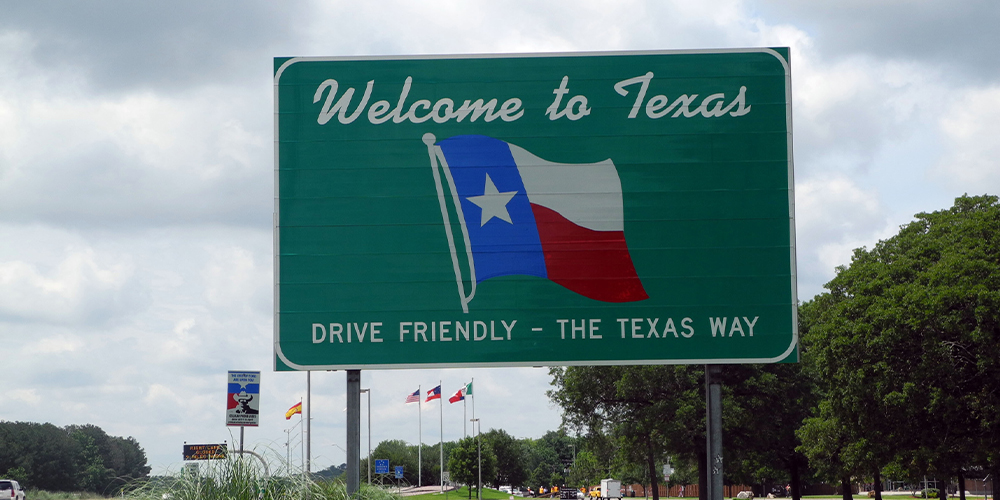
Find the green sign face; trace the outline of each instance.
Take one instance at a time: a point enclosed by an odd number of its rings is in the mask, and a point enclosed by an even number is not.
[[[280,58],[275,60],[276,268],[275,356],[277,370],[630,364],[766,363],[797,360],[790,75],[787,48],[752,50],[380,58]]]

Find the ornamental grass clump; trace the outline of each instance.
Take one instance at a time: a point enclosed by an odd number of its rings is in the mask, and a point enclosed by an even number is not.
[[[260,462],[252,456],[231,456],[225,459],[206,461],[197,469],[185,469],[179,474],[153,479],[125,491],[122,497],[133,500],[348,500],[345,485],[340,481],[316,481],[301,474],[269,476]],[[380,487],[363,485],[355,497],[360,500],[398,500],[398,496]],[[282,464],[277,470],[282,471],[288,470]]]

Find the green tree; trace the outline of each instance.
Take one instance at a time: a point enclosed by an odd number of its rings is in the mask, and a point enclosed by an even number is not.
[[[524,444],[526,450],[527,460],[525,466],[527,474],[527,486],[537,490],[541,485],[548,484],[552,474],[557,468],[561,467],[559,456],[551,442],[543,439],[525,439]]]
[[[724,367],[722,374],[724,397],[724,441],[726,445],[725,474],[730,481],[762,485],[761,496],[766,495],[772,486],[790,484],[793,500],[799,500],[803,476],[807,474],[807,457],[796,450],[800,442],[795,432],[810,415],[819,399],[814,380],[800,364],[781,363],[766,365],[729,365]]]
[[[420,454],[421,462],[421,470],[422,484],[429,485],[440,484],[441,478],[441,461],[442,455],[440,454],[441,446],[437,445],[424,445]],[[414,446],[412,453],[416,456],[416,446]]]
[[[68,436],[65,430],[48,423],[10,422],[0,422],[0,470],[8,470],[18,467],[24,470],[26,479],[25,483],[37,488],[58,491],[76,491],[76,478],[78,470],[77,458],[80,452],[79,444]]]
[[[412,446],[401,440],[386,440],[379,443],[373,451],[371,458],[377,460],[384,459],[388,459],[391,467],[400,466],[404,467],[403,483],[417,485],[417,452],[416,446]],[[362,460],[362,465],[367,471],[367,463]]]
[[[99,450],[93,437],[79,430],[73,430],[69,436],[79,444],[80,451],[77,457],[77,469],[76,486],[84,491],[99,492],[104,485],[108,484],[113,475],[113,471],[105,466]]]
[[[7,470],[8,471],[2,474],[4,478],[10,479],[18,481],[22,488],[26,489],[30,487],[27,472],[24,468],[18,466]]]
[[[571,469],[568,479],[568,484],[578,487],[589,487],[599,483],[602,478],[607,477],[608,471],[607,466],[602,466],[595,455],[592,452],[584,450],[576,454],[576,460]]]
[[[572,462],[573,451],[580,447],[577,439],[568,435],[565,429],[560,429],[555,431],[549,431],[539,439],[525,439],[522,443],[526,458],[525,469],[527,473],[527,485],[536,489],[542,486],[562,485],[565,481],[564,472]]]
[[[489,445],[496,457],[496,473],[490,477],[489,483],[495,487],[502,485],[508,485],[514,487],[520,487],[524,485],[528,478],[524,465],[526,460],[526,454],[521,442],[511,436],[502,429],[491,429],[481,436]]]
[[[126,438],[110,436],[98,426],[88,424],[66,426],[66,431],[81,447],[81,456],[79,460],[80,470],[78,478],[78,487],[86,491],[92,491],[104,494],[112,494],[116,490],[139,479],[147,479],[150,471],[144,451],[135,439],[131,437]]]
[[[448,462],[448,467],[453,481],[469,486],[469,497],[471,498],[474,485],[478,490],[478,483],[480,475],[480,463],[482,467],[482,478],[483,482],[496,475],[496,458],[487,440],[468,437],[459,441],[456,447],[452,449]]]
[[[996,386],[983,380],[996,380],[1000,319],[1000,204],[995,196],[962,196],[948,210],[917,214],[916,220],[902,227],[898,234],[875,245],[874,249],[856,249],[849,267],[841,267],[822,298],[824,309],[821,319],[812,329],[813,341],[808,355],[816,357],[818,380],[823,381],[824,402],[821,417],[838,426],[846,439],[854,443],[856,453],[847,453],[849,468],[866,470],[878,484],[883,468],[889,464],[913,474],[932,473],[944,480],[975,460],[996,471],[995,438],[998,422]]]
[[[104,459],[115,472],[116,480],[126,484],[130,484],[137,480],[149,478],[151,468],[148,464],[146,453],[134,437],[122,437],[112,436],[110,439],[113,452],[110,457]]]
[[[815,474],[822,480],[833,484],[840,483],[844,500],[852,499],[851,483],[853,477],[865,477],[870,471],[865,463],[871,459],[867,455],[865,442],[854,439],[835,413],[830,402],[830,381],[823,378],[828,375],[829,363],[837,363],[837,359],[829,359],[830,349],[824,344],[832,340],[826,337],[832,333],[828,329],[814,327],[822,323],[833,305],[833,297],[828,294],[823,294],[808,302],[801,304],[799,308],[799,324],[804,370],[809,373],[816,384],[817,395],[820,399],[810,415],[795,432],[801,443],[796,450],[806,456]]]
[[[637,464],[645,471],[645,482],[651,486],[654,500],[659,500],[658,485],[660,480],[657,464],[662,462],[670,452],[698,458],[704,464],[704,426],[703,371],[695,367],[677,366],[599,366],[558,368],[550,370],[555,388],[549,392],[549,397],[563,408],[563,424],[592,435],[608,435],[614,438],[616,452],[615,471],[632,477]]]

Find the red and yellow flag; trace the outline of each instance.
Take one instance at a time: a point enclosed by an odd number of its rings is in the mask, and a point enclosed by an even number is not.
[[[302,403],[300,402],[290,408],[286,413],[286,420],[289,420],[293,415],[302,413]]]

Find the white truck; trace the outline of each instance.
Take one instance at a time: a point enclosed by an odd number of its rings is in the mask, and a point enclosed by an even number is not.
[[[600,499],[622,499],[621,481],[613,479],[602,479],[600,489]]]

